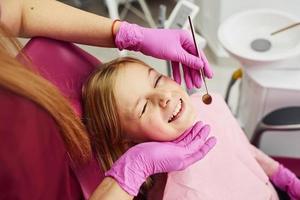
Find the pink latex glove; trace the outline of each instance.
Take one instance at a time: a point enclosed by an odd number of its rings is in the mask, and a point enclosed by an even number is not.
[[[181,78],[179,66],[180,62],[183,67],[184,77],[187,88],[201,87],[202,81],[199,69],[203,67],[204,75],[208,78],[212,78],[213,73],[203,52],[200,50],[200,58],[195,56],[196,52],[191,33],[187,31],[178,29],[157,29],[145,28],[132,23],[122,22],[116,35],[115,44],[120,50],[125,49],[130,50],[139,51],[146,55],[152,56],[158,58],[168,60],[172,62],[172,69],[174,80],[181,85]]]
[[[281,165],[280,164],[277,170],[270,178],[270,179],[273,183],[276,186],[280,189],[288,193],[292,200],[300,200],[300,181],[293,172]]]
[[[136,196],[142,183],[151,175],[158,173],[175,171],[177,170],[181,170],[201,159],[213,148],[216,143],[216,138],[213,137],[207,138],[210,130],[208,126],[203,126],[201,122],[198,122],[191,128],[186,131],[178,140],[171,142],[150,142],[142,143],[132,147],[115,162],[110,170],[105,173],[105,176],[109,176],[114,178],[125,191],[131,195]]]

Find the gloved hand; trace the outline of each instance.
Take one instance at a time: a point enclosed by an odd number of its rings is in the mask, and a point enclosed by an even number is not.
[[[152,56],[158,58],[168,60],[172,62],[172,70],[174,79],[177,83],[181,84],[181,79],[179,67],[179,63],[181,63],[183,67],[184,77],[186,85],[189,89],[195,87],[201,87],[202,81],[199,69],[203,67],[204,75],[208,78],[212,78],[213,73],[203,52],[200,50],[200,58],[195,56],[196,54],[196,49],[194,45],[191,33],[190,32],[178,29],[157,29],[145,28],[132,23],[122,22],[116,35],[115,40],[115,44],[120,50],[125,49],[130,50],[139,51],[146,55]]]
[[[293,172],[281,165],[280,164],[277,170],[270,178],[270,179],[273,183],[276,186],[280,189],[288,193],[292,200],[300,200],[300,181]]]
[[[178,140],[171,142],[152,142],[142,143],[132,147],[115,162],[109,171],[105,172],[105,176],[109,176],[114,178],[125,191],[134,196],[138,194],[139,189],[142,184],[147,178],[149,176],[158,173],[181,170],[201,159],[213,148],[216,143],[216,138],[212,137],[207,139],[210,130],[209,126],[203,126],[201,122],[198,122],[191,128],[186,131]]]

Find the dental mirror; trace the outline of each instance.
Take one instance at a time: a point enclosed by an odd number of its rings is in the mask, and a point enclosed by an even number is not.
[[[202,77],[205,87],[206,90],[206,94],[202,96],[202,99],[203,103],[207,104],[207,105],[211,104],[212,100],[212,98],[210,94],[208,92],[207,86],[203,70],[201,67],[200,72],[200,73]],[[190,27],[192,34],[194,43],[196,50],[197,55],[201,60],[202,58],[200,56],[197,45],[195,35],[194,30],[190,16],[188,16],[188,20],[189,20]]]

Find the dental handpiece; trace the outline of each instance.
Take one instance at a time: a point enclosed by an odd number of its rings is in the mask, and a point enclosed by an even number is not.
[[[205,93],[202,97],[202,101],[206,104],[211,104],[212,100],[212,99],[211,95],[209,95],[207,86],[203,70],[203,68],[201,68],[200,71],[200,73],[204,83],[206,91],[206,95]],[[194,29],[190,16],[188,16],[188,18],[190,26],[191,31],[193,38],[194,43],[196,50],[197,55],[202,61],[202,59],[199,53],[197,45],[195,36]]]

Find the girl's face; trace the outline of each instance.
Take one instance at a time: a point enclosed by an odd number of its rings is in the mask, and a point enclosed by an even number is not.
[[[127,138],[135,142],[153,141],[170,141],[177,138],[187,129],[193,124],[196,114],[193,109],[189,98],[186,92],[175,82],[169,78],[160,74],[152,68],[151,68],[139,63],[129,63],[119,69],[114,90],[114,93],[116,98],[118,111],[120,116],[121,123]]]

